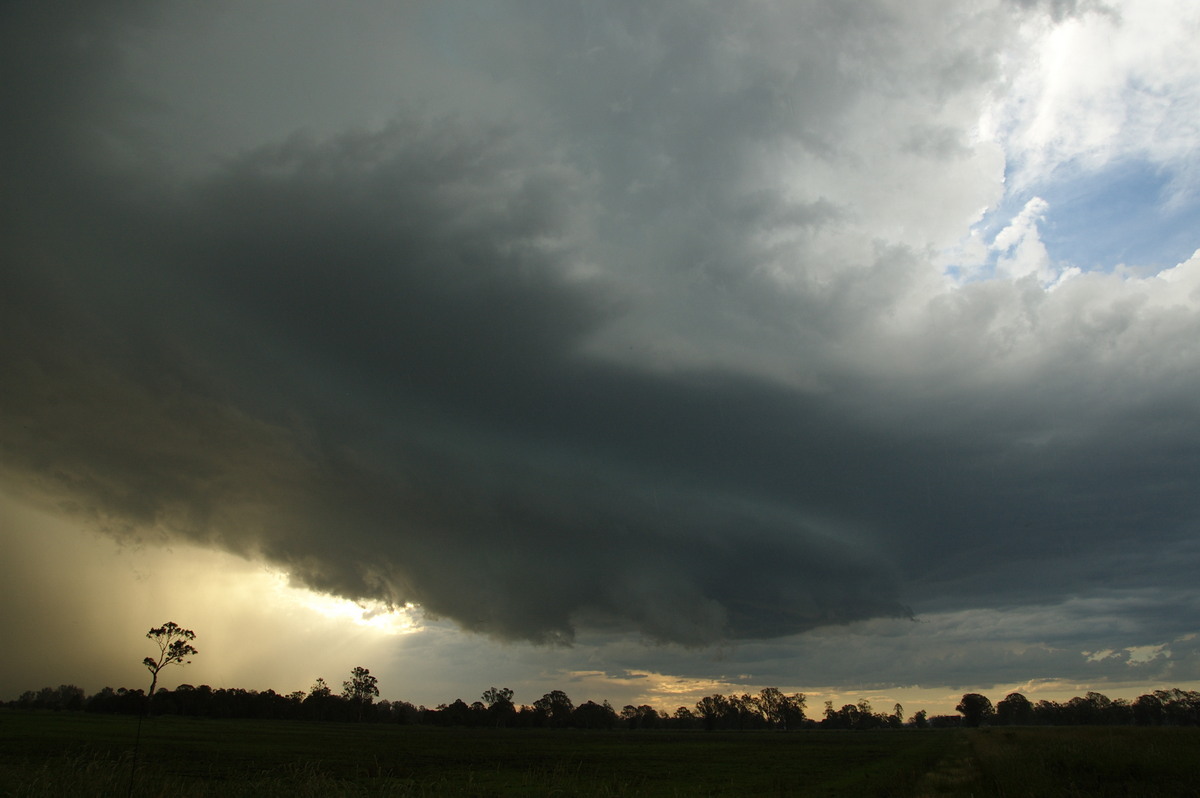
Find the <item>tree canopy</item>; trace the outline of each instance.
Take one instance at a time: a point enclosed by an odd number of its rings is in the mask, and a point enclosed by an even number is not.
[[[149,656],[144,658],[143,665],[150,671],[152,678],[148,696],[153,698],[160,671],[165,667],[172,664],[190,664],[190,657],[197,655],[198,651],[191,643],[197,635],[191,630],[182,628],[173,622],[167,622],[161,626],[148,630],[146,637],[154,641],[160,652],[157,658]]]

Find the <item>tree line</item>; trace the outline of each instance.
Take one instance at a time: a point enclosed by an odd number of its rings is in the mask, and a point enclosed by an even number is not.
[[[376,679],[367,668],[356,667],[337,693],[320,677],[308,690],[289,693],[181,684],[173,690],[159,687],[152,694],[139,689],[106,687],[90,696],[73,684],[27,692],[5,705],[11,708],[137,715],[173,715],[201,717],[418,724],[453,727],[628,729],[792,729],[813,725],[804,716],[805,697],[799,694],[787,695],[775,688],[766,688],[754,695],[708,696],[692,707],[680,707],[670,713],[645,705],[627,705],[618,710],[607,701],[575,703],[563,690],[552,690],[527,706],[513,703],[513,689],[492,687],[470,704],[460,699],[431,708],[402,701],[380,700]]]
[[[1152,691],[1131,700],[1110,698],[1100,693],[1091,691],[1063,702],[1040,700],[1035,703],[1019,692],[1011,693],[994,705],[987,697],[977,693],[966,693],[956,708],[961,717],[953,718],[963,726],[974,727],[989,725],[1121,725],[1161,726],[1200,726],[1200,692],[1172,688]]]
[[[177,715],[217,718],[244,718],[415,724],[462,727],[625,729],[785,730],[808,729],[859,730],[998,725],[1095,725],[1200,726],[1200,693],[1175,689],[1157,690],[1130,701],[1109,698],[1095,691],[1062,703],[1044,700],[1033,703],[1021,693],[1010,693],[996,704],[980,693],[965,693],[956,708],[959,715],[930,717],[921,709],[905,721],[900,703],[889,713],[875,711],[866,699],[834,709],[832,701],[827,701],[820,721],[806,717],[806,695],[767,687],[755,694],[711,695],[700,699],[693,707],[681,706],[667,713],[645,705],[627,705],[618,711],[607,701],[575,704],[565,692],[554,689],[529,705],[515,705],[511,688],[490,687],[470,705],[461,699],[431,709],[404,701],[376,700],[380,694],[377,680],[366,667],[354,667],[338,694],[320,677],[309,690],[287,693],[181,684],[174,690],[157,688],[160,671],[171,665],[186,665],[196,653],[194,632],[169,622],[146,633],[159,652],[141,661],[152,677],[149,690],[106,687],[89,697],[74,684],[26,692],[6,707],[139,715]]]
[[[159,687],[152,696],[140,689],[106,687],[91,696],[73,684],[27,692],[4,705],[11,708],[137,715],[142,714],[205,717],[413,724],[450,727],[702,730],[785,730],[808,729],[851,730],[904,729],[1020,725],[1066,726],[1071,725],[1200,726],[1200,692],[1171,689],[1156,690],[1132,700],[1110,698],[1094,691],[1063,702],[1044,700],[1033,702],[1020,693],[1011,693],[995,704],[979,693],[966,693],[956,708],[958,715],[929,716],[923,709],[905,719],[898,703],[891,712],[875,711],[866,700],[836,708],[827,701],[821,719],[807,718],[804,694],[786,694],[770,686],[755,694],[712,695],[669,712],[646,705],[615,707],[607,701],[575,703],[563,690],[552,690],[527,706],[514,704],[512,689],[491,687],[472,703],[459,699],[430,708],[403,701],[377,700],[378,688],[368,669],[356,667],[339,693],[319,678],[309,690],[285,693],[181,684],[173,690]]]

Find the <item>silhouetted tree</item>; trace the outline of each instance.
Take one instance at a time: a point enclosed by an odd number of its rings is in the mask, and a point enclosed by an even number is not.
[[[1105,712],[1106,722],[1115,725],[1128,725],[1133,723],[1132,707],[1131,702],[1125,699],[1118,698],[1112,700]]]
[[[1073,725],[1101,725],[1106,723],[1112,702],[1108,697],[1096,692],[1089,692],[1083,697],[1074,697],[1065,704],[1065,712],[1068,722]]]
[[[732,695],[728,697],[728,705],[730,712],[730,721],[732,726],[738,729],[743,729],[760,727],[762,722],[762,715],[755,696],[746,693],[740,695]]]
[[[443,726],[463,727],[474,725],[471,708],[461,699],[457,699],[448,705],[442,704],[437,708],[436,723]]]
[[[767,726],[785,729],[798,728],[802,725],[805,718],[804,711],[807,698],[802,694],[785,695],[778,688],[772,687],[762,688],[754,702]]]
[[[421,719],[422,709],[409,702],[403,701],[392,701],[390,705],[390,719],[395,723],[410,725],[419,723]]]
[[[337,715],[341,714],[338,705],[344,703],[343,699],[333,694],[332,690],[323,678],[317,678],[302,702],[302,712],[304,717],[315,720],[332,720]]]
[[[626,705],[621,711],[619,717],[629,729],[649,728],[658,728],[662,719],[658,712],[648,705]]]
[[[960,728],[963,724],[963,718],[959,715],[936,715],[928,718],[928,726],[935,729],[954,728]]]
[[[152,675],[152,680],[147,697],[152,699],[156,688],[159,674],[162,669],[171,664],[188,664],[191,657],[199,653],[190,643],[197,637],[193,631],[181,628],[173,622],[167,622],[162,627],[150,629],[145,636],[154,641],[160,652],[159,658],[147,657],[142,662]]]
[[[930,726],[926,710],[922,709],[917,712],[909,719],[908,724],[916,729],[925,729]]]
[[[482,701],[489,707],[493,706],[499,703],[506,703],[511,705],[514,693],[512,689],[508,688],[498,688],[493,686],[484,692],[481,697]]]
[[[807,721],[806,712],[807,697],[802,693],[794,693],[784,697],[785,701],[782,707],[782,721],[784,730],[793,730],[802,728]]]
[[[1155,694],[1144,694],[1135,699],[1132,706],[1132,711],[1134,722],[1139,725],[1152,726],[1162,725],[1165,713],[1161,699]]]
[[[182,683],[172,692],[171,711],[182,715],[195,716],[202,714],[200,693],[192,684]],[[165,691],[159,690],[160,694]]]
[[[534,702],[534,709],[543,715],[552,726],[565,726],[569,724],[574,707],[570,698],[562,690],[553,690]]]
[[[963,715],[963,724],[969,727],[977,727],[990,721],[995,713],[992,703],[987,697],[977,693],[969,693],[963,695],[955,710]]]
[[[729,703],[725,696],[717,694],[700,699],[696,705],[696,713],[701,719],[705,729],[711,731],[721,727],[723,719],[729,714]]]
[[[130,690],[122,687],[115,690],[110,687],[105,687],[100,691],[87,698],[84,705],[85,711],[90,712],[110,714],[139,714],[144,710],[146,702],[144,693],[140,689]]]
[[[1200,693],[1193,691],[1184,691],[1177,688],[1173,688],[1169,690],[1157,690],[1153,692],[1163,705],[1164,720],[1168,725],[1185,726],[1193,726],[1200,725]]]
[[[371,675],[369,669],[358,666],[351,671],[351,680],[343,682],[343,697],[357,707],[358,720],[362,719],[366,707],[371,705],[374,698],[380,696],[376,677]]]
[[[1036,702],[1034,706],[1034,714],[1035,722],[1041,725],[1057,725],[1066,723],[1068,721],[1063,705],[1047,699],[1043,699]]]
[[[756,704],[764,719],[769,726],[783,726],[783,708],[787,700],[786,696],[776,687],[767,687],[762,689],[757,697]]]
[[[1018,692],[1013,692],[997,703],[995,709],[996,723],[1003,725],[1028,725],[1034,721],[1034,708],[1032,703],[1022,694]]]
[[[696,727],[698,719],[696,714],[690,708],[683,706],[679,706],[672,715],[672,720],[677,728],[691,729]]]
[[[599,705],[590,700],[574,709],[571,714],[571,725],[586,729],[612,729],[618,721],[618,717],[612,706],[606,701]]]
[[[857,703],[857,721],[854,728],[862,730],[880,728],[888,724],[887,716],[881,713],[875,712],[867,699],[860,699]]]
[[[517,712],[511,698],[514,694],[512,688],[497,688],[493,686],[483,693],[482,698],[487,707],[487,715],[494,726],[508,726]]]
[[[38,691],[24,691],[14,704],[25,709],[48,709],[56,711],[66,710],[75,711],[83,709],[85,696],[84,691],[75,685],[61,685],[57,688],[45,687]]]
[[[824,718],[820,724],[821,728],[865,730],[887,727],[891,725],[891,720],[890,716],[874,712],[869,701],[862,699],[855,704],[847,704],[835,711],[832,705],[832,701],[825,701],[825,707]]]
[[[485,705],[490,708],[498,704],[507,704],[511,706],[514,693],[512,689],[506,687],[502,688],[493,687],[491,687],[482,694],[481,698]]]

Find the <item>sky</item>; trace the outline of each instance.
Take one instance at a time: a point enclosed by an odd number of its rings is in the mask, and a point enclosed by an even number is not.
[[[1200,681],[1200,51],[1200,8],[1190,0],[925,0],[570,3],[557,0],[260,3],[6,3],[0,11],[0,204],[0,641],[0,698],[48,685],[142,686],[145,630],[170,620],[197,631],[195,662],[163,680],[291,692],[368,666],[386,697],[430,706],[509,685],[520,704],[561,688],[572,697],[675,708],[707,695],[775,686],[839,704],[861,698],[948,713],[964,691],[1060,699],[1095,689],[1117,698]]]

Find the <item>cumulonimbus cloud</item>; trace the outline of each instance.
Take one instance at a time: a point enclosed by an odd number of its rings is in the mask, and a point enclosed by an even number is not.
[[[380,128],[269,141],[195,174],[159,169],[120,90],[118,47],[72,50],[53,25],[36,34],[66,54],[57,72],[38,71],[29,47],[5,56],[29,80],[5,99],[24,121],[1,135],[30,157],[5,188],[3,326],[5,480],[121,535],[182,536],[282,565],[302,584],[343,595],[411,603],[498,638],[568,640],[577,627],[624,630],[687,644],[785,635],[827,624],[908,613],[907,604],[943,607],[1044,600],[1100,582],[1147,583],[1149,573],[1125,567],[1129,530],[1165,551],[1195,524],[1197,325],[1196,258],[1160,276],[1086,274],[1054,286],[1017,274],[955,283],[931,256],[1001,191],[994,145],[965,133],[997,78],[995,33],[926,60],[909,44],[952,23],[985,29],[1012,9],[936,18],[896,6],[893,16],[772,14],[806,32],[797,52],[758,17],[722,36],[730,17],[711,8],[680,28],[666,8],[579,23],[550,13],[530,29],[559,32],[542,48],[516,54],[474,29],[515,89],[516,113],[486,120],[408,110]],[[804,23],[837,32],[855,59],[840,61]],[[864,40],[904,58],[902,86]],[[69,87],[76,74],[89,74],[102,108]]]

